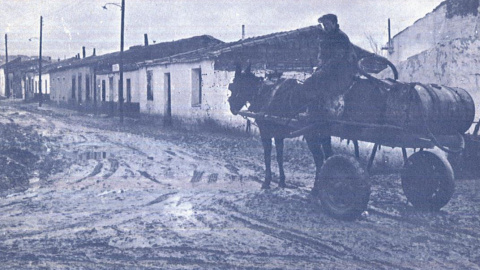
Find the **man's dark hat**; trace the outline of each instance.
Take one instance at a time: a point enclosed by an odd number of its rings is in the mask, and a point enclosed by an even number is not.
[[[337,24],[338,20],[337,22],[337,16],[333,14],[328,14],[324,15],[318,19],[319,24],[320,23],[325,21],[326,20],[333,22],[335,24]]]

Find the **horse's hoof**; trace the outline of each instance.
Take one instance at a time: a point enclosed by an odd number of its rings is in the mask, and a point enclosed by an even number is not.
[[[262,186],[262,189],[270,189],[270,184],[265,184],[265,182]]]

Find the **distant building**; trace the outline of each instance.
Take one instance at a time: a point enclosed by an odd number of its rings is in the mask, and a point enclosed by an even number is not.
[[[36,85],[34,78],[38,73],[39,67],[39,59],[32,59],[24,60],[20,57],[8,62],[8,69],[7,67],[7,63],[0,66],[0,70],[4,73],[4,76],[0,77],[4,83],[0,83],[0,94],[4,96],[6,95],[6,76],[8,76],[9,86],[11,97],[15,98],[28,99],[34,98],[35,87],[39,88],[38,87],[38,78]],[[45,57],[42,61],[42,66],[50,63],[50,59]]]
[[[84,58],[74,58],[54,63],[46,67],[50,75],[50,79],[52,100],[59,104],[72,106],[84,110],[93,112],[94,109],[101,112],[113,114],[117,112],[119,77],[119,52],[115,52],[109,54],[98,56],[92,56]],[[124,93],[125,109],[126,113],[139,113],[139,102],[137,95],[147,78],[140,78],[130,75],[133,71],[138,69],[137,62],[166,57],[180,53],[214,45],[219,44],[223,42],[210,36],[200,36],[171,42],[158,43],[147,46],[135,46],[125,51],[123,56],[124,70]]]

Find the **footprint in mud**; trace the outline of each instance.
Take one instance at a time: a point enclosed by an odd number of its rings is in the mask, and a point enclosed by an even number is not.
[[[210,174],[208,178],[208,183],[216,183],[218,179],[218,174],[216,173],[212,173],[214,174]]]
[[[162,183],[155,178],[156,177],[151,176],[148,172],[144,171],[140,171],[138,170],[139,173],[144,177],[156,183],[160,184]]]
[[[173,195],[177,194],[179,192],[173,192],[165,194],[164,194],[152,201],[146,204],[148,205],[145,206],[149,206],[151,205],[160,203],[166,200],[172,196]]]
[[[199,171],[195,170],[192,177],[190,181],[192,183],[200,182],[203,176],[204,172],[205,171]]]
[[[238,175],[239,173],[239,169],[231,164],[227,164],[226,163],[225,168],[229,170],[231,174],[232,173]]]
[[[166,150],[164,151],[170,155],[175,156],[176,156],[176,153],[170,150]]]

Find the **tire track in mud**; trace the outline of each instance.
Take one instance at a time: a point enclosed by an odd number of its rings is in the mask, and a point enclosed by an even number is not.
[[[103,163],[97,161],[97,163],[92,172],[90,173],[86,176],[76,181],[75,183],[78,183],[88,178],[93,177],[97,175],[101,172],[101,170],[103,167]]]
[[[146,157],[148,157],[150,156],[146,153],[132,146],[115,141],[112,140],[103,135],[95,134],[95,136],[103,142],[107,142],[120,147],[125,148],[132,150],[136,153]]]
[[[226,208],[230,211],[228,212],[218,209],[208,208],[206,209],[215,213],[230,217],[234,220],[243,224],[251,229],[278,239],[280,240],[298,243],[313,249],[327,256],[331,256],[341,261],[349,258],[361,264],[361,267],[365,267],[371,269],[412,269],[409,267],[405,267],[387,261],[377,260],[366,260],[355,254],[353,252],[352,248],[348,247],[341,243],[330,240],[321,239],[303,233],[303,232],[293,229],[284,227],[279,224],[256,217],[242,212],[231,203],[224,200],[220,202],[221,206]],[[324,243],[328,241],[328,245]]]
[[[152,201],[146,204],[145,206],[149,206],[160,203],[168,199],[172,196],[178,193],[179,192],[172,192],[170,193],[164,194]]]
[[[165,185],[159,181],[154,177],[149,174],[148,172],[144,171],[137,170],[140,174],[141,175],[146,178],[152,181],[153,182],[158,183],[156,184]]]
[[[386,213],[376,209],[368,208],[369,212],[380,217],[387,218],[395,221],[401,223],[407,223],[412,225],[425,227],[427,224],[429,232],[436,233],[447,236],[453,236],[457,233],[461,233],[467,236],[476,238],[480,238],[480,234],[473,231],[468,230],[455,227],[454,230],[450,230],[447,228],[438,228],[432,227],[425,221],[417,220],[419,221],[412,220],[407,217],[402,217],[396,216],[392,214]]]
[[[119,166],[119,162],[118,160],[113,158],[109,158],[108,160],[110,164],[110,167],[107,173],[106,173],[102,176],[104,179],[108,179],[109,178],[118,170]]]
[[[11,123],[15,123],[15,121],[10,117],[6,116],[2,114],[0,114],[0,116],[6,119]]]

